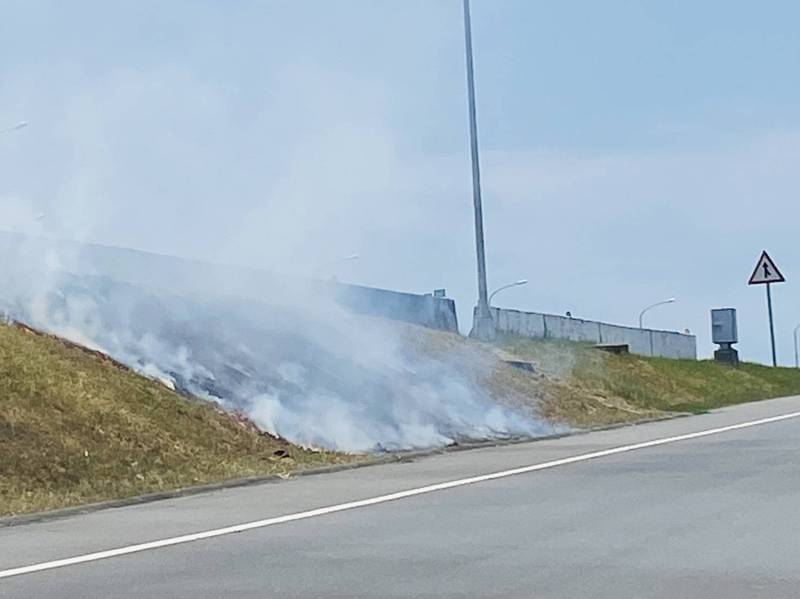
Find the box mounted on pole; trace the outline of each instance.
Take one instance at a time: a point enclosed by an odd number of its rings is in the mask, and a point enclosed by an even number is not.
[[[719,345],[719,349],[714,352],[714,357],[716,361],[730,364],[736,366],[739,362],[738,351],[732,347],[738,342],[738,329],[737,325],[736,308],[711,309],[712,335],[712,342]]]

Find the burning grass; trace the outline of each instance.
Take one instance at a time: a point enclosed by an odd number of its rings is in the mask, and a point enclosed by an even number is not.
[[[258,431],[250,421],[224,412],[210,403],[182,396],[151,380],[138,375],[104,355],[18,325],[0,327],[0,515],[45,510],[258,475],[284,475],[307,468],[349,462],[363,458],[346,454],[305,450]],[[612,355],[585,345],[565,342],[507,339],[491,346],[452,334],[397,323],[395,333],[418,364],[436,363],[493,401],[542,423],[542,432],[556,424],[580,428],[637,421],[677,412],[697,412],[742,402],[800,393],[800,370],[744,364],[736,370],[707,361],[683,361]]]
[[[337,453],[308,451],[260,432],[247,421],[224,412],[209,403],[184,397],[136,374],[100,354],[15,325],[0,325],[0,515],[46,510],[238,478],[272,474],[281,475],[308,468],[353,461],[361,458]]]
[[[449,361],[454,369],[477,388],[488,393],[495,402],[524,413],[549,425],[563,425],[580,428],[636,421],[665,415],[663,411],[644,402],[640,405],[631,402],[621,395],[609,392],[602,383],[603,374],[609,374],[604,361],[608,356],[596,350],[575,343],[513,339],[507,339],[492,345],[481,343],[453,334],[408,327],[407,334],[422,353],[436,359]]]

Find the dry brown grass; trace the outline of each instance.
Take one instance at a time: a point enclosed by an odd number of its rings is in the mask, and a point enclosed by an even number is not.
[[[663,415],[663,411],[645,406],[634,405],[618,394],[611,393],[589,372],[604,373],[606,369],[600,352],[569,343],[542,343],[518,340],[505,340],[493,345],[477,342],[458,335],[403,325],[406,329],[404,334],[419,352],[431,358],[447,362],[449,368],[471,383],[478,392],[486,392],[496,402],[554,423],[577,427],[587,427],[640,420]],[[529,372],[510,365],[513,360],[531,362],[535,372]]]
[[[0,515],[50,509],[244,477],[269,474],[284,475],[301,469],[362,459],[356,456],[304,450],[259,432],[253,426],[204,402],[183,397],[148,379],[139,376],[102,355],[17,326],[0,326]],[[665,360],[611,355],[577,343],[508,339],[491,346],[455,335],[397,323],[396,333],[410,353],[446,364],[446,370],[502,404],[555,423],[586,427],[641,420],[677,411],[698,412],[723,405],[800,393],[800,371],[746,364],[735,370],[706,361]],[[508,365],[508,359],[532,362],[534,373]]]
[[[492,345],[476,342],[456,335],[412,327],[406,334],[420,351],[433,358],[446,361],[480,391],[486,391],[497,402],[522,410],[551,422],[579,428],[585,428],[645,420],[679,412],[699,412],[736,403],[800,394],[800,370],[789,368],[774,368],[753,364],[744,364],[735,369],[709,361],[656,359],[627,355],[613,355],[588,345],[564,341],[505,338]],[[533,373],[509,366],[508,361],[527,361],[535,367]]]
[[[301,469],[361,459],[337,453],[307,451],[257,431],[251,424],[225,413],[210,404],[180,396],[160,384],[141,377],[100,355],[17,326],[1,325],[0,330],[0,515],[38,511],[238,478],[272,474],[284,475]]]
[[[789,368],[776,368],[746,363],[733,368],[707,360],[679,360],[610,354],[587,345],[565,342],[529,340],[511,338],[500,342],[506,350],[538,364],[544,372],[551,371],[556,390],[543,405],[542,415],[578,426],[588,426],[630,421],[678,412],[700,413],[711,409],[739,403],[800,394],[800,370]],[[563,369],[564,364],[571,364],[568,370]]]

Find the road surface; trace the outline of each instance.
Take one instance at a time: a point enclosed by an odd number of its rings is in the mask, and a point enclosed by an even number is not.
[[[737,406],[706,415],[545,441],[437,455],[406,464],[385,465],[246,488],[233,489],[0,529],[0,598],[289,597],[518,597],[555,598],[798,597],[800,584],[800,397]],[[252,521],[249,527],[225,529]],[[63,558],[79,558],[60,565]]]

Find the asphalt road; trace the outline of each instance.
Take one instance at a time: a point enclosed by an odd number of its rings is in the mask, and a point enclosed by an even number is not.
[[[681,436],[800,411],[800,397],[739,406],[706,415],[546,441],[438,455],[407,464],[388,465],[217,492],[0,529],[0,598],[276,597],[519,597],[554,598],[799,597],[800,583],[800,416],[691,438]],[[547,467],[391,498],[286,522],[267,521],[250,530],[141,550],[133,553],[54,568],[50,561],[311,510],[464,478],[545,463]],[[8,576],[9,569],[45,563],[43,571]],[[621,447],[627,450],[564,463],[565,459]],[[674,440],[644,447],[630,445],[677,436]]]

